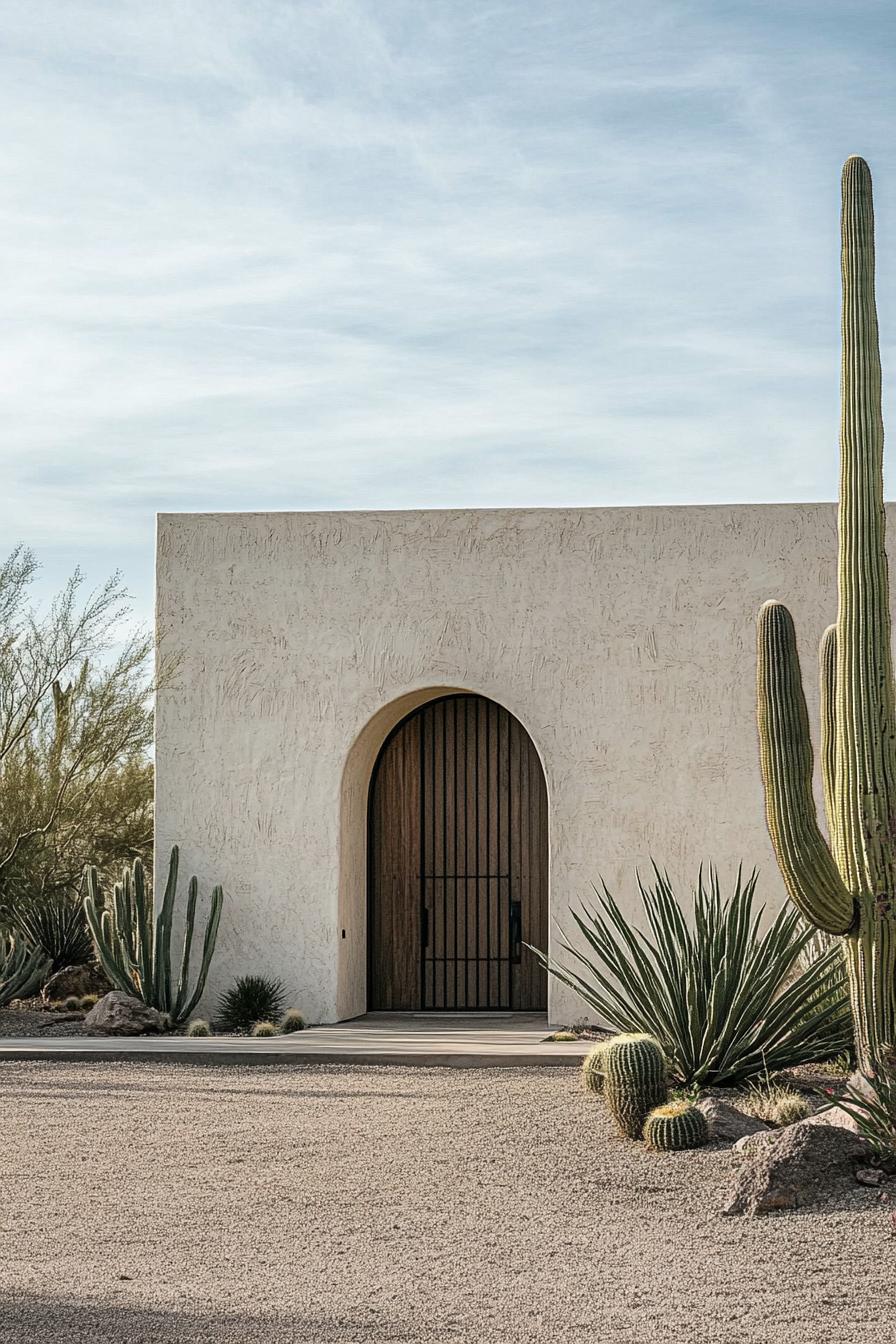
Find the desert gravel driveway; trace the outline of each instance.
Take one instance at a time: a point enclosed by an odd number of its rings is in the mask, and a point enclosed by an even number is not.
[[[730,1344],[803,1344],[808,1336],[850,1342],[892,1338],[896,1327],[896,1248],[888,1205],[859,1187],[838,1209],[746,1221],[717,1215],[733,1158],[722,1150],[655,1156],[612,1137],[601,1105],[581,1092],[575,1071],[394,1068],[5,1063],[0,1066],[0,1173],[3,1191],[0,1254],[0,1341],[4,1344],[207,1344],[377,1344],[381,1341],[532,1341],[637,1344],[674,1338]]]

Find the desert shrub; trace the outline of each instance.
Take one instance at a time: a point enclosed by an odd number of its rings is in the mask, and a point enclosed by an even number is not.
[[[81,997],[79,1001],[79,1005],[80,1009],[86,1012],[93,1008],[99,1002],[99,996],[95,994],[89,994]]]
[[[50,897],[22,904],[8,910],[9,923],[33,946],[42,950],[50,965],[47,976],[67,967],[84,965],[94,960],[93,942],[81,904],[61,892]]]
[[[283,1015],[285,1004],[285,987],[279,978],[256,975],[246,975],[238,978],[232,987],[220,998],[216,1018],[217,1025],[220,1031],[242,1034],[250,1032],[257,1022],[274,1022]]]
[[[63,1007],[65,1011],[70,1012],[80,1011],[81,1007],[81,1000],[79,996],[71,995],[65,998],[63,1002]]]
[[[282,1017],[280,1023],[280,1033],[287,1034],[304,1030],[306,1024],[303,1014],[298,1010],[293,1008],[288,1010]]]
[[[666,875],[654,865],[655,881],[651,887],[637,879],[649,933],[634,929],[605,885],[595,890],[598,906],[571,912],[586,945],[584,952],[561,937],[561,945],[577,965],[572,969],[533,949],[551,974],[573,989],[613,1029],[651,1034],[661,1043],[674,1080],[689,1085],[732,1085],[784,1068],[833,1058],[850,1048],[853,1036],[847,1000],[830,991],[846,977],[840,948],[832,947],[806,969],[794,968],[811,935],[793,906],[784,906],[764,934],[759,929],[763,908],[754,909],[756,873],[744,881],[739,869],[733,895],[723,900],[717,871],[711,867],[706,880],[701,868],[688,921]]]
[[[784,1127],[798,1122],[809,1117],[812,1113],[812,1107],[806,1097],[793,1090],[784,1089],[771,1109],[770,1114],[770,1123],[776,1127]]]
[[[259,1038],[276,1036],[278,1032],[276,1025],[270,1021],[259,1021],[252,1027],[251,1036]]]
[[[187,1037],[209,1037],[211,1034],[211,1029],[209,1023],[202,1019],[195,1019],[190,1022],[186,1032]]]
[[[752,1086],[742,1099],[741,1108],[749,1114],[776,1128],[781,1128],[807,1118],[812,1112],[812,1107],[806,1097],[794,1089],[782,1084],[767,1081],[759,1085]]]
[[[148,756],[153,740],[153,640],[147,632],[133,628],[130,602],[118,575],[84,597],[83,575],[77,570],[50,602],[36,602],[34,586],[40,568],[33,554],[21,546],[0,562],[0,891],[5,908],[0,913],[0,928],[18,930],[17,911],[61,894],[73,903],[85,865],[92,861],[104,869],[152,846],[153,765]],[[41,941],[26,931],[29,942]]]

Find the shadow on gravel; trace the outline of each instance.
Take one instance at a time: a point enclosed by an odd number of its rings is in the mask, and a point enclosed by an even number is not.
[[[295,1313],[266,1316],[244,1313],[222,1315],[144,1307],[126,1303],[79,1302],[35,1294],[0,1295],[0,1344],[373,1344],[377,1341],[411,1344],[421,1339],[421,1322],[390,1322],[374,1309],[360,1318],[348,1314],[339,1321]],[[439,1328],[435,1322],[427,1322],[426,1340],[458,1340],[458,1325]]]
[[[119,1081],[104,1077],[100,1084],[88,1073],[74,1079],[70,1074],[29,1079],[25,1085],[12,1082],[6,1085],[0,1063],[0,1098],[13,1097],[17,1100],[27,1097],[37,1098],[73,1095],[83,1093],[95,1098],[101,1095],[119,1093],[127,1096],[175,1094],[181,1097],[187,1092],[219,1096],[262,1097],[329,1101],[342,1100],[396,1098],[418,1100],[425,1095],[422,1090],[322,1088],[309,1089],[300,1085],[275,1087],[239,1086],[224,1086],[203,1076],[186,1085],[181,1072],[173,1078],[133,1081],[123,1078]],[[89,1069],[91,1065],[72,1065],[78,1069]]]

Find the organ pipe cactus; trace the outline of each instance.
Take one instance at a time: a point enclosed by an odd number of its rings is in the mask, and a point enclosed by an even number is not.
[[[154,903],[152,894],[148,892],[142,863],[137,859],[131,871],[125,870],[121,882],[115,885],[111,908],[106,908],[96,868],[88,868],[85,912],[101,965],[115,987],[168,1015],[174,1026],[188,1019],[203,993],[214,949],[223,901],[222,887],[213,888],[199,971],[194,988],[190,993],[189,977],[198,888],[195,875],[189,883],[179,978],[176,985],[172,984],[170,947],[180,854],[176,845],[171,852],[168,877],[162,903],[153,926]]]
[[[818,824],[812,790],[813,757],[792,616],[781,603],[765,603],[758,619],[758,725],[769,830],[789,896],[816,928],[844,937],[859,1064],[869,1068],[885,1044],[896,1042],[896,732],[883,483],[883,436],[880,361],[874,287],[874,232],[871,177],[866,161],[854,156],[844,166],[842,181],[842,337],[838,597],[837,622],[825,632],[820,650],[822,779],[829,841]]]

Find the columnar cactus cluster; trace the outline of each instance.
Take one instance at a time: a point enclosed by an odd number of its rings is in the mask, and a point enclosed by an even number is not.
[[[171,937],[178,875],[179,853],[177,846],[172,849],[165,893],[154,923],[154,899],[147,889],[143,867],[138,859],[114,889],[111,907],[106,906],[96,868],[87,871],[87,895],[83,906],[102,968],[116,988],[145,1002],[170,1018],[173,1026],[187,1020],[203,993],[214,949],[223,901],[222,887],[213,888],[198,974],[191,992],[189,983],[191,955],[199,884],[194,876],[189,882],[179,974],[176,983],[172,982]]]
[[[788,609],[777,601],[764,604],[758,619],[758,715],[761,759],[769,830],[789,896],[814,926],[845,938],[858,1055],[861,1066],[872,1069],[883,1045],[896,1042],[896,726],[883,488],[883,436],[880,361],[874,287],[874,228],[871,175],[864,159],[852,157],[844,165],[842,181],[842,339],[838,599],[837,622],[826,631],[821,644],[821,761],[828,840],[818,824],[812,790],[813,756],[793,622]]]

